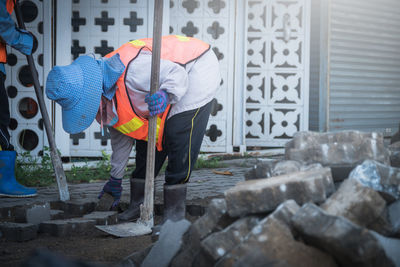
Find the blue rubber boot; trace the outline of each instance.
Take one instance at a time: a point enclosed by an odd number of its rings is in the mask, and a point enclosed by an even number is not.
[[[32,197],[37,195],[36,189],[26,187],[20,184],[16,181],[14,172],[15,168],[16,152],[14,151],[0,151],[0,196],[21,198],[26,197]]]

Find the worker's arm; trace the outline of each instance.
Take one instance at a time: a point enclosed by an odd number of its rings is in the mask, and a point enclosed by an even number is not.
[[[151,54],[141,52],[140,55],[129,64],[126,71],[126,76],[125,83],[128,89],[128,91],[136,113],[144,117],[148,117],[148,105],[145,101],[145,97],[150,91],[151,67]],[[160,65],[160,86],[159,90],[164,90],[167,94],[168,104],[173,104],[179,101],[186,93],[188,89],[188,75],[186,70],[181,66],[168,60],[161,60]]]
[[[32,35],[28,32],[24,30],[17,28],[11,16],[8,12],[6,8],[6,0],[0,0],[0,36],[3,41],[12,47],[18,50],[22,53],[26,55],[31,54],[33,45],[33,39]]]

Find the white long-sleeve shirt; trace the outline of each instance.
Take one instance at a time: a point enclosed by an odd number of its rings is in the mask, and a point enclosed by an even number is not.
[[[160,89],[167,91],[169,98],[169,102],[172,106],[169,114],[169,118],[176,114],[201,107],[211,101],[214,97],[220,85],[221,79],[218,60],[211,49],[197,59],[183,67],[183,66],[168,60],[160,60]],[[141,116],[147,118],[149,113],[147,103],[144,102],[145,95],[149,93],[150,89],[151,67],[151,53],[147,51],[143,51],[127,66],[126,73],[125,84],[136,113]],[[112,106],[112,101],[106,101],[103,96],[102,102],[103,112],[103,121],[106,125],[110,125],[110,119],[105,119],[112,117],[110,112],[116,113]]]

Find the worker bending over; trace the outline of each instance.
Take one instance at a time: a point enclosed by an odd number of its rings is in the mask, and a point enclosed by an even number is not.
[[[127,221],[137,219],[140,215],[140,206],[143,202],[144,197],[148,126],[148,116],[157,116],[157,133],[154,177],[158,174],[167,156],[168,163],[165,173],[164,196],[164,222],[168,219],[175,221],[185,218],[186,186],[199,153],[211,110],[211,103],[221,82],[219,63],[209,44],[195,38],[173,35],[162,37],[159,90],[153,95],[149,96],[152,58],[152,38],[140,39],[129,42],[102,58],[97,60],[91,56],[81,56],[68,66],[57,66],[52,69],[47,78],[46,91],[47,96],[62,106],[63,127],[68,133],[75,134],[83,131],[90,126],[95,118],[102,126],[110,126],[110,130],[112,150],[110,179],[104,186],[98,198],[107,192],[114,197],[113,207],[119,203],[122,191],[121,183],[133,145],[136,143],[136,166],[130,180],[130,204],[128,209],[119,215],[119,219]]]

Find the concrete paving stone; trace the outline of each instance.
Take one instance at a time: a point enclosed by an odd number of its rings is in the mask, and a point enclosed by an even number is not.
[[[243,240],[213,266],[221,267],[236,266],[287,266],[310,267],[318,267],[323,266],[336,267],[337,265],[330,255],[314,247],[305,245],[305,244],[294,239],[286,224],[272,217],[267,217],[262,220],[255,226],[251,230],[247,236]]]
[[[224,197],[224,191],[232,187],[237,183],[244,180],[244,175],[250,168],[236,165],[223,168],[218,168],[214,170],[223,172],[228,171],[232,172],[233,176],[215,174],[212,169],[204,169],[194,170],[188,183],[187,196],[187,206],[193,205],[205,208],[210,204],[211,199]],[[15,207],[19,206],[30,205],[36,203],[50,202],[50,208],[56,210],[65,210],[65,217],[72,217],[71,212],[77,215],[83,214],[86,212],[80,209],[80,204],[75,205],[63,203],[59,199],[59,193],[57,185],[47,187],[41,187],[37,188],[38,192],[38,196],[30,198],[17,199],[15,198],[1,198],[0,203],[0,220],[9,220],[13,218]],[[70,194],[71,200],[67,202],[73,202],[89,201],[88,207],[98,202],[97,197],[103,186],[106,181],[98,181],[100,182],[77,184],[69,184],[68,189]],[[161,174],[155,178],[155,207],[159,207],[163,202],[163,193],[164,175]],[[122,183],[123,189],[120,205],[122,207],[128,207],[130,198],[129,193],[129,179],[123,179]],[[194,213],[196,214],[196,208],[193,208]],[[86,213],[93,211],[89,209]],[[158,215],[161,213],[155,213]]]
[[[83,198],[81,199],[77,199],[64,202],[62,201],[51,202],[51,208],[54,209],[63,210],[67,216],[70,215],[80,216],[91,212],[94,211],[97,204],[97,200],[92,199],[88,198]]]
[[[200,250],[200,243],[202,239],[203,239],[212,233],[223,229],[234,221],[227,213],[226,207],[226,203],[224,199],[212,199],[210,205],[208,206],[205,214],[193,223],[183,237],[183,244],[182,248],[172,260],[171,265],[172,267],[191,266],[195,256]]]
[[[375,190],[390,195],[396,199],[400,199],[400,168],[390,167],[389,165],[383,164],[377,161],[370,160],[366,160],[360,165],[359,165],[350,173],[349,178],[358,180],[362,184]]]
[[[38,229],[38,225],[27,223],[17,223],[7,222],[3,222],[1,223],[0,224],[0,228],[1,236],[5,238],[6,240],[11,241],[15,241],[19,242],[31,240],[36,238],[37,236]]]
[[[179,221],[175,222],[168,220],[163,224],[161,229],[160,236],[158,240],[154,245],[145,259],[141,265],[143,267],[148,267],[157,266],[161,267],[163,266],[167,267],[175,255],[181,247],[182,243],[182,237],[192,223],[184,219]]]
[[[240,244],[253,227],[259,223],[260,218],[253,216],[249,216],[247,217],[241,218],[236,221],[227,227],[223,230],[212,234],[207,237],[201,241],[201,251],[196,256],[194,262],[194,266],[212,266],[222,257],[236,246]]]
[[[378,192],[368,187],[363,186],[361,183],[354,179],[346,179],[335,193],[321,205],[321,208],[331,215],[342,216],[348,219],[357,225],[371,229],[386,235],[390,235],[392,231],[391,226],[388,220],[387,215],[386,201],[382,198]]]
[[[239,183],[225,192],[225,198],[229,215],[233,217],[242,216],[247,214],[262,213],[273,211],[278,206],[286,200],[292,199],[301,205],[307,202],[322,203],[334,192],[335,188],[331,174],[330,168],[324,168],[320,169],[314,169],[306,171],[301,171],[280,176],[263,179],[249,180]]]
[[[397,236],[400,236],[400,200],[398,200],[390,205],[388,208],[389,218],[391,223],[393,227],[393,229]]]
[[[27,223],[38,224],[43,221],[46,221],[51,219],[50,210],[50,204],[51,203],[48,202],[44,203],[37,203],[29,205],[25,205],[21,207],[16,208],[14,216],[15,220],[15,222],[23,223]]]
[[[53,236],[62,237],[69,235],[84,234],[95,229],[95,220],[80,218],[71,218],[73,219],[57,220],[53,220],[42,222],[39,226],[39,231],[43,233],[47,233]]]
[[[364,227],[360,227],[344,217],[331,215],[312,203],[305,203],[292,219],[293,225],[302,238],[309,245],[320,248],[332,255],[338,262],[342,266],[358,266],[362,267],[387,266],[394,266],[393,262],[389,259],[380,243],[374,235]]]
[[[93,212],[83,216],[84,219],[95,220],[96,225],[110,225],[118,223],[118,212],[116,211],[95,211]]]
[[[65,218],[64,211],[60,210],[55,210],[51,209],[50,212],[50,218],[51,216],[50,220],[56,220],[63,219]]]

